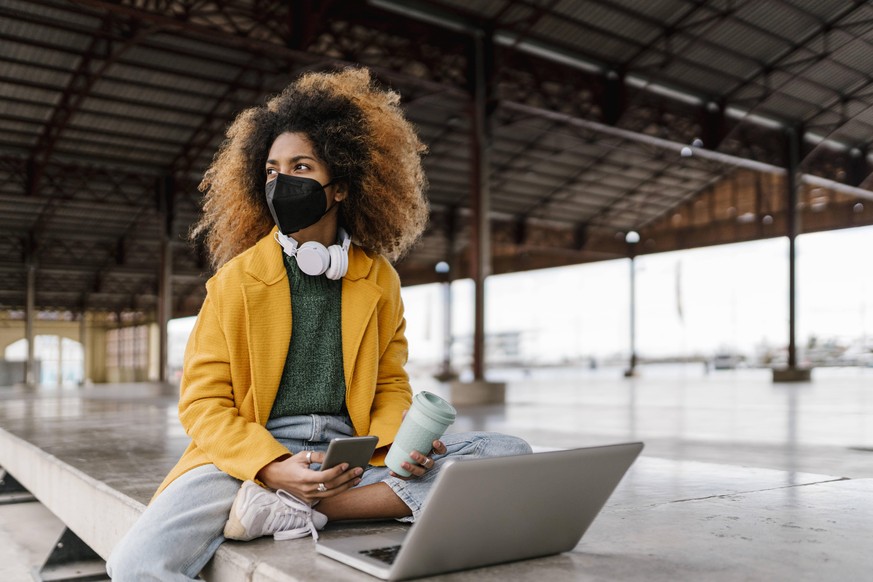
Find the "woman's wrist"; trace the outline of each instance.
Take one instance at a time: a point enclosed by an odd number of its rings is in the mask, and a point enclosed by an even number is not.
[[[269,485],[271,480],[270,475],[277,464],[291,457],[291,454],[285,454],[270,462],[259,470],[256,475],[256,479],[262,483]]]

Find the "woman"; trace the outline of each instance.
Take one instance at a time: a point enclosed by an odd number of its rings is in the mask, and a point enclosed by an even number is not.
[[[349,69],[338,72],[306,74],[266,104],[240,113],[200,186],[205,195],[204,214],[191,236],[204,234],[217,273],[207,282],[207,294],[186,350],[179,407],[180,420],[193,441],[136,524],[115,549],[106,568],[114,580],[193,580],[225,539],[248,539],[271,534],[281,539],[314,533],[331,520],[386,517],[413,522],[441,465],[446,458],[529,453],[529,445],[513,437],[482,433],[448,434],[403,467],[413,475],[405,480],[384,467],[384,459],[412,398],[406,371],[407,346],[399,279],[389,261],[401,257],[422,234],[428,214],[421,157],[425,149],[399,108],[399,95],[376,86],[365,69]],[[379,438],[369,469],[349,469],[346,463],[324,471],[313,470],[333,437],[370,434]]]

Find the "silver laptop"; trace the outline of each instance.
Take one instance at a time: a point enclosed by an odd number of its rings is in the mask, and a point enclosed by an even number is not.
[[[395,532],[331,538],[330,533],[322,535],[316,547],[318,552],[384,580],[400,580],[555,554],[573,550],[644,446],[640,442],[516,456],[462,460],[444,464],[436,480],[420,517],[412,527]]]

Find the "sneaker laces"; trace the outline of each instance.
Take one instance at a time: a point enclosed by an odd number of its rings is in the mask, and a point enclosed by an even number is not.
[[[275,516],[273,520],[282,520],[282,523],[274,523],[279,528],[288,528],[280,529],[274,533],[274,539],[278,541],[296,539],[311,535],[316,542],[319,536],[312,518],[312,510],[311,506],[284,490],[276,490],[277,496],[289,509]],[[297,524],[301,518],[304,525],[296,527],[289,527]]]

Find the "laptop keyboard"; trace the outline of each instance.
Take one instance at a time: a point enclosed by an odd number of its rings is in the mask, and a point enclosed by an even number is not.
[[[402,545],[394,545],[390,546],[358,551],[360,553],[384,562],[388,564],[393,564]]]

